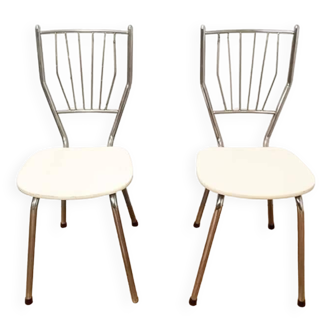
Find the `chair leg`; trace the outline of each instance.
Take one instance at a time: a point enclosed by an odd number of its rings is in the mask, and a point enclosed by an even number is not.
[[[116,194],[112,194],[111,196],[110,194],[110,200],[113,214],[116,227],[120,245],[121,250],[124,263],[128,281],[131,295],[133,303],[137,303],[138,302],[138,298],[131,267],[130,261],[126,244],[123,230],[119,212],[117,201]]]
[[[268,200],[268,228],[272,230],[275,228],[274,221],[273,203],[273,200]]]
[[[61,225],[60,223],[61,228],[65,228],[67,227],[66,216],[66,200],[62,200],[61,203]]]
[[[36,223],[37,217],[37,212],[39,200],[39,198],[33,198],[32,200],[30,212],[30,220],[29,235],[28,252],[27,275],[26,293],[25,302],[26,305],[29,305],[33,303],[32,293],[33,283],[34,256],[35,250]]]
[[[305,278],[304,273],[305,275],[304,260],[304,254],[305,256],[304,249],[305,244],[304,237],[304,208],[303,203],[302,196],[299,196],[295,198],[297,207],[298,223],[298,286],[299,288],[298,293],[299,291],[298,298],[298,306],[303,307],[305,306]]]
[[[204,249],[200,264],[195,283],[191,297],[189,301],[189,305],[195,306],[197,303],[197,299],[199,291],[205,270],[210,252],[214,237],[216,231],[220,216],[224,200],[224,195],[218,195],[216,207],[214,213],[210,227],[206,243]]]
[[[133,227],[137,227],[138,225],[138,223],[132,206],[131,203],[128,193],[127,189],[125,189],[122,191],[125,199],[128,210],[132,221],[132,225]]]
[[[199,209],[196,219],[194,223],[194,227],[196,228],[200,227],[200,224],[202,216],[205,206],[209,193],[209,190],[207,189],[205,189],[201,203]]]

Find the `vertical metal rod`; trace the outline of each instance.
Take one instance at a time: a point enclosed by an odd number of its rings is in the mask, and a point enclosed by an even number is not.
[[[217,48],[217,70],[216,68],[217,73],[217,77],[221,94],[224,106],[224,109],[227,110],[227,108],[224,96],[220,79],[219,72],[220,53],[220,36],[218,33]]]
[[[250,79],[248,95],[247,110],[249,110],[250,97],[251,91],[252,79],[254,63],[255,50],[256,38],[256,33],[254,33],[253,47],[252,56],[252,62],[251,66]]]
[[[70,77],[72,89],[74,104],[75,109],[77,109],[76,102],[74,87],[72,73],[71,63],[70,59],[69,48],[68,44],[67,33],[65,33],[65,37],[67,52],[68,61],[70,73]]]
[[[70,106],[66,95],[60,78],[58,68],[58,56],[57,39],[57,33],[55,33],[55,49],[56,65],[56,74],[62,91],[67,104],[69,110],[71,110],[71,108]]]
[[[92,33],[92,39],[91,43],[92,47],[91,60],[91,111],[93,108],[93,87],[94,65],[94,33]]]
[[[42,88],[44,92],[46,98],[49,105],[59,131],[62,138],[63,143],[63,147],[65,148],[69,146],[69,143],[67,135],[63,126],[60,118],[58,114],[53,100],[45,80],[45,73],[44,66],[43,51],[40,26],[37,25],[35,28],[36,42],[38,58],[39,75]]]
[[[261,87],[263,75],[265,62],[267,48],[269,36],[269,33],[267,33],[267,36],[265,46],[264,55],[262,65],[260,80],[258,94],[256,106],[255,110],[257,111],[260,97]]]
[[[33,283],[34,258],[35,250],[36,225],[37,215],[37,211],[38,207],[39,199],[34,197],[32,200],[30,212],[30,219],[29,236],[28,253],[27,276],[26,290],[25,305],[29,305],[33,303],[32,293]]]
[[[114,73],[110,89],[107,100],[105,108],[106,111],[110,100],[110,99],[114,84],[117,73],[117,69],[116,52],[116,34],[114,34],[113,39],[113,45],[114,63]]]
[[[82,61],[81,50],[80,33],[78,33],[78,38],[79,50],[80,66],[81,82],[82,94],[83,106],[84,111],[85,109],[85,102],[84,89],[83,76]]]
[[[239,36],[239,110],[241,110],[241,94],[242,86],[241,88],[242,80],[242,33],[240,33]]]
[[[278,73],[278,67],[279,51],[279,38],[280,34],[278,32],[277,37],[277,43],[276,60],[276,68],[274,77],[269,90],[267,96],[263,105],[262,110],[264,110],[266,104],[272,89]]]
[[[127,81],[126,86],[121,99],[116,118],[115,118],[108,142],[108,146],[113,146],[114,140],[123,112],[125,106],[128,98],[132,83],[133,61],[133,27],[129,25],[128,29],[127,50]]]
[[[227,35],[228,51],[229,67],[230,84],[230,89],[231,105],[231,109],[233,112],[233,106],[232,89],[232,81],[231,64],[230,47],[229,36],[229,32]]]
[[[305,271],[304,267],[305,261],[305,247],[304,218],[304,210],[302,196],[295,197],[297,207],[298,221],[298,288],[299,286],[298,293],[299,291],[298,298],[298,306],[303,307],[305,306]]]
[[[132,271],[128,252],[127,248],[124,234],[121,221],[117,203],[116,194],[111,194],[110,198],[112,209],[113,214],[120,245],[121,250],[124,263],[128,281],[132,299],[133,302],[136,303],[138,302],[138,298]]]
[[[210,95],[206,85],[206,34],[205,36],[206,27],[203,23],[200,26],[200,46],[199,53],[200,51],[199,60],[199,83],[202,93],[205,104],[209,117],[215,138],[218,146],[225,146],[225,144],[216,115],[213,112],[213,107]]]
[[[294,34],[292,43],[292,47],[290,60],[288,77],[287,81],[289,85],[292,85],[294,75],[296,56],[297,52],[297,48],[299,36],[300,27],[297,24],[294,28]]]
[[[105,51],[106,37],[106,33],[104,33],[103,51],[102,60],[101,78],[100,86],[100,90],[99,105],[99,109],[101,109],[102,90],[103,84],[103,79],[104,63]]]

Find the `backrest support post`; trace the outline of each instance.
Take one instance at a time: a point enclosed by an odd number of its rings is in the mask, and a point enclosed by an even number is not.
[[[200,51],[200,81],[201,87],[205,102],[209,112],[209,114],[215,134],[217,140],[218,146],[224,147],[223,146],[223,141],[220,132],[218,124],[216,119],[208,92],[206,87],[205,80],[205,62],[206,44],[205,25],[201,26],[201,33],[200,44],[201,42]]]
[[[128,98],[132,83],[133,60],[133,27],[130,25],[128,28],[128,33],[127,60],[127,81],[125,89],[123,94],[121,100],[119,107],[118,112],[114,121],[110,136],[109,135],[108,146],[113,146],[114,141],[117,131],[123,112],[125,106]]]
[[[37,50],[40,81],[47,100],[52,112],[54,118],[63,141],[63,147],[65,148],[69,147],[69,143],[67,135],[60,118],[56,110],[56,108],[46,83],[45,76],[44,62],[43,55],[42,42],[41,38],[40,27],[37,25],[35,29],[36,35]]]

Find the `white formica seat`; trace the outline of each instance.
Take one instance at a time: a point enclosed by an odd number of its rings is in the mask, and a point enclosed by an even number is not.
[[[231,148],[217,147],[207,149],[199,152],[197,159],[197,173],[200,183],[207,189],[213,192],[224,195],[242,198],[261,199],[273,199],[295,197],[300,196],[310,191],[314,188],[315,182],[314,176],[304,163],[292,153],[284,149],[268,147],[256,148]]]
[[[133,174],[132,163],[129,154],[125,149],[116,147],[97,147],[95,148],[54,148],[40,151],[31,157],[24,166],[18,176],[17,184],[20,191],[33,197],[40,198],[66,200],[83,199],[96,197],[113,194],[126,188],[132,180]]]

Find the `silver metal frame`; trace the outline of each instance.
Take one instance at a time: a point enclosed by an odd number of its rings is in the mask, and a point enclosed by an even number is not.
[[[116,133],[126,104],[132,84],[133,58],[133,27],[129,26],[127,31],[113,30],[51,30],[41,31],[40,26],[35,27],[37,47],[40,80],[42,87],[63,141],[63,147],[69,147],[69,143],[67,135],[60,118],[58,114],[85,113],[110,113],[117,114],[108,140],[108,146],[113,146]],[[55,49],[56,73],[60,86],[68,107],[66,110],[57,110],[46,82],[45,74],[44,61],[42,42],[42,35],[48,35],[53,33],[55,37]],[[118,109],[109,110],[108,105],[113,89],[117,73],[116,48],[116,35],[123,34],[128,36],[127,49],[127,81]],[[82,67],[82,60],[80,36],[83,33],[91,34],[91,52],[92,56],[91,67],[91,100],[90,109],[85,108],[85,95],[83,74]],[[58,69],[58,61],[57,38],[58,34],[64,34],[66,42],[66,46],[71,85],[74,103],[74,108],[71,107],[61,81]],[[82,109],[77,108],[71,65],[70,55],[67,34],[77,34],[78,39],[79,51],[80,70],[81,86],[83,105]],[[104,109],[101,106],[101,102],[103,83],[103,74],[105,53],[106,37],[107,34],[113,34],[114,74]],[[94,84],[93,80],[94,66],[94,33],[104,34],[102,66],[101,71],[101,77],[98,108],[96,109],[93,108],[93,98]]]
[[[266,114],[273,115],[265,135],[263,143],[263,147],[268,147],[271,136],[286,100],[293,82],[295,64],[298,40],[299,36],[299,26],[295,25],[294,30],[226,30],[206,31],[204,26],[201,27],[200,68],[200,83],[204,98],[209,114],[212,125],[217,141],[219,148],[224,146],[219,127],[217,122],[216,115],[221,114],[244,114],[248,113],[255,114]],[[224,110],[214,110],[208,91],[205,80],[205,71],[206,35],[217,35],[217,57],[216,74],[222,99]],[[265,110],[265,106],[272,90],[278,74],[279,52],[279,45],[280,35],[284,34],[293,35],[288,72],[287,81],[279,100],[275,110]],[[197,298],[215,233],[219,219],[224,200],[224,195],[218,195],[218,199],[200,265],[191,297],[189,301],[191,305],[197,305]],[[295,197],[296,201],[298,214],[298,277],[299,289],[298,304],[301,308],[305,306],[304,275],[304,213],[302,197]],[[253,33],[253,44],[247,106],[246,108],[241,108],[242,86],[242,34]],[[261,109],[259,108],[267,48],[270,34],[277,34],[276,59],[275,73]],[[255,109],[249,109],[256,43],[256,34],[266,34],[266,38],[260,76],[257,99]],[[230,34],[239,34],[239,110],[233,108],[233,93],[230,44],[229,38]],[[227,34],[227,40],[230,89],[230,102],[232,108],[228,109],[219,74],[220,42],[220,35]],[[196,228],[200,227],[200,222],[209,193],[209,189],[205,189],[204,193],[194,225]],[[268,229],[274,229],[273,200],[268,200]]]
[[[64,148],[69,148],[69,141],[61,120],[59,114],[82,113],[115,113],[116,115],[107,144],[109,147],[113,146],[115,138],[122,115],[128,98],[132,83],[133,59],[133,29],[130,25],[127,31],[113,30],[54,30],[42,31],[38,25],[35,27],[36,38],[40,81],[47,100],[61,136]],[[56,75],[68,108],[67,110],[57,110],[54,102],[46,82],[45,74],[43,50],[42,45],[42,35],[48,35],[52,33],[55,37],[55,59]],[[127,81],[119,106],[117,110],[109,110],[108,106],[113,89],[117,73],[116,44],[116,35],[120,34],[127,35]],[[37,210],[39,199],[34,197],[31,204],[28,254],[27,283],[25,303],[28,305],[33,302],[32,297],[33,274]],[[138,299],[132,272],[128,253],[120,217],[116,194],[110,195],[111,205],[121,248],[131,294],[133,303],[137,303]],[[86,109],[84,83],[82,66],[83,68],[80,35],[83,33],[91,34],[91,100],[90,109]],[[82,98],[83,108],[79,109],[77,106],[71,65],[70,50],[68,42],[67,34],[77,34],[78,39],[80,71]],[[71,107],[64,89],[59,72],[57,38],[58,34],[64,34],[65,38],[70,78],[74,107]],[[105,107],[101,106],[103,83],[106,37],[107,34],[113,34],[114,73],[107,99]],[[94,88],[93,83],[94,61],[94,35],[97,33],[104,34],[102,58],[101,78],[100,85],[98,109],[93,109],[93,96]],[[131,204],[127,188],[122,191],[132,222],[132,226],[138,226],[135,214]],[[60,226],[63,228],[67,227],[66,214],[66,200],[61,200],[61,222]]]
[[[224,146],[220,130],[216,118],[216,114],[232,114],[239,113],[243,114],[247,113],[258,114],[269,114],[273,116],[264,138],[263,146],[268,147],[271,136],[286,100],[293,82],[296,56],[299,33],[299,26],[296,25],[293,31],[283,30],[226,30],[206,31],[204,26],[201,27],[201,39],[200,62],[200,83],[203,94],[209,113],[210,117],[217,141],[218,146]],[[293,39],[290,57],[288,76],[287,81],[282,94],[275,110],[264,110],[267,101],[269,97],[278,73],[279,47],[279,36],[285,34],[289,34],[293,35]],[[214,110],[210,99],[205,80],[205,67],[206,39],[206,35],[217,35],[217,69],[216,73],[224,107],[224,110]],[[247,33],[254,34],[252,59],[247,108],[241,110],[242,65],[242,35]],[[277,34],[277,44],[276,67],[275,75],[271,84],[270,88],[263,104],[262,109],[258,109],[260,98],[265,62],[269,36],[271,34]],[[266,40],[260,78],[259,89],[255,109],[249,109],[249,105],[255,54],[256,36],[257,33],[263,33],[267,35]],[[220,34],[227,34],[227,42],[228,50],[231,102],[231,109],[228,109],[226,103],[220,80],[219,73]],[[234,110],[233,105],[232,80],[229,35],[231,34],[239,34],[239,100],[240,110]]]

